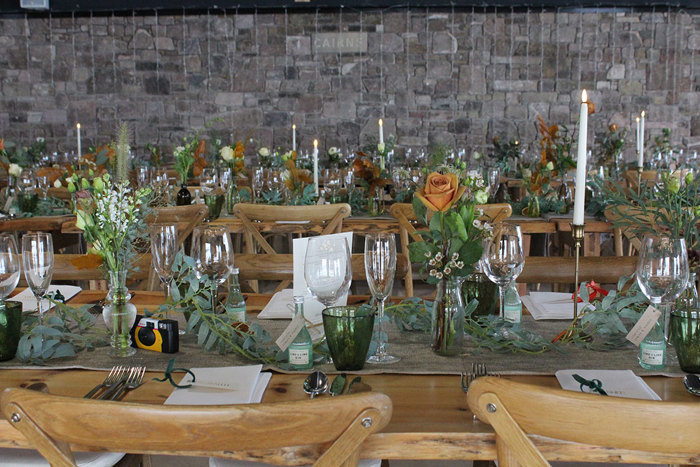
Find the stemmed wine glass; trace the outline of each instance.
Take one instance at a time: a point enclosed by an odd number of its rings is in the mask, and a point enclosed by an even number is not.
[[[212,194],[216,189],[219,183],[217,170],[214,168],[204,168],[200,177],[200,184],[202,189],[203,195]]]
[[[318,236],[309,239],[305,258],[304,274],[307,286],[314,297],[326,307],[330,307],[344,294],[349,290],[352,280],[352,268],[350,251],[345,237],[338,237]]]
[[[37,309],[39,313],[40,324],[43,324],[43,317],[45,312],[42,306],[42,301],[50,284],[54,267],[54,257],[52,236],[48,233],[41,232],[25,234],[22,239],[22,258],[25,278],[37,301]]]
[[[499,314],[500,319],[504,317],[505,292],[509,284],[517,278],[522,271],[525,261],[522,244],[522,237],[519,225],[503,224],[495,229],[493,237],[484,241],[484,248],[481,260],[485,273],[490,280],[498,285],[500,301]]]
[[[669,321],[670,317],[669,307],[680,295],[686,286],[689,276],[688,255],[684,238],[671,238],[663,236],[644,236],[636,270],[636,281],[647,298],[663,312],[664,326],[664,336],[668,342]]]
[[[388,354],[386,350],[386,335],[384,331],[384,301],[391,295],[396,269],[396,249],[394,235],[389,233],[367,234],[365,241],[364,262],[367,281],[371,292],[377,303],[379,326],[378,346],[375,355],[370,356],[367,361],[371,363],[395,363],[401,359]]]
[[[196,227],[193,232],[191,251],[192,256],[195,262],[195,274],[200,281],[206,274],[212,281],[211,302],[213,313],[216,309],[218,294],[218,286],[224,283],[230,275],[234,257],[233,248],[228,229],[223,226],[215,226],[205,225]]]
[[[4,299],[14,290],[18,283],[20,275],[20,259],[14,235],[6,233],[0,234],[0,310],[4,305]]]

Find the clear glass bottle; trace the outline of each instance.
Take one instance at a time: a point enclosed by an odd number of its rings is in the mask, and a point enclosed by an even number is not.
[[[296,370],[307,370],[312,368],[313,364],[313,346],[309,332],[305,323],[287,350],[289,366]],[[304,308],[304,296],[293,296],[294,308],[294,320],[300,313],[303,318]]]
[[[232,322],[246,322],[246,303],[241,291],[239,280],[239,268],[233,268],[229,277],[229,287],[228,296],[225,305],[227,315]]]
[[[512,281],[508,287],[505,294],[504,311],[504,320],[513,323],[520,323],[522,318],[522,302],[518,293],[515,281]]]
[[[653,370],[663,369],[666,362],[666,340],[664,335],[664,331],[662,323],[662,317],[655,324],[640,345],[639,356],[639,363],[642,368]]]

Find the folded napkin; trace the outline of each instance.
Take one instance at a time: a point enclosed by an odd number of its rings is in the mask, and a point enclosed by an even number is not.
[[[30,288],[27,288],[9,300],[22,302],[22,307],[24,312],[37,311],[37,302],[35,297]],[[62,285],[50,285],[46,293],[51,295],[60,290],[61,294],[64,296],[66,301],[79,293],[82,289],[76,286]],[[48,310],[54,306],[46,298],[41,301],[43,310]]]
[[[545,292],[530,292],[530,294],[521,298],[527,309],[535,320],[548,319],[573,319],[573,300],[571,294],[567,293]],[[577,308],[579,315],[588,304],[581,303],[577,303]]]
[[[563,389],[572,391],[581,392],[581,384],[574,379],[573,375],[576,374],[590,381],[595,379],[600,381],[602,389],[610,396],[639,399],[654,400],[662,400],[648,385],[642,378],[634,374],[633,370],[581,370],[569,369],[567,370],[560,370],[555,373],[557,379]],[[588,388],[584,387],[586,393],[591,391]]]
[[[209,368],[192,368],[191,371],[197,376],[194,383],[190,374],[186,374],[178,384],[182,385],[193,384],[190,388],[175,389],[164,403],[170,405],[221,405],[255,403],[259,403],[272,375],[268,372],[261,373],[262,365]]]

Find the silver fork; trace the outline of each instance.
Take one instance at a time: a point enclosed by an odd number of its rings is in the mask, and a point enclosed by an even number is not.
[[[472,367],[470,372],[465,371],[461,372],[461,387],[464,392],[468,392],[469,387],[472,382],[476,379],[483,376],[487,376],[488,372],[485,364],[479,363],[472,363]]]
[[[105,387],[110,386],[116,383],[121,377],[126,370],[126,368],[121,366],[114,366],[103,382],[97,385],[84,396],[84,398],[90,398],[96,394],[99,390]]]
[[[130,372],[127,380],[111,398],[111,400],[119,400],[120,396],[127,390],[132,390],[138,388],[143,382],[143,378],[145,374],[146,368],[145,366],[143,367],[133,367]]]

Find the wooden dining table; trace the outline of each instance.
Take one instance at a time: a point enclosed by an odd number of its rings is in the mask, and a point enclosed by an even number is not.
[[[467,406],[466,395],[462,390],[459,375],[366,374],[361,377],[373,390],[387,394],[393,402],[393,413],[390,423],[380,432],[369,437],[362,446],[361,458],[404,459],[441,459],[486,461],[496,458],[495,436],[490,426],[475,419]],[[0,367],[0,389],[11,387],[25,387],[36,382],[44,382],[52,394],[80,397],[105,378],[107,372],[78,369],[61,369],[48,367],[24,369]],[[530,436],[548,459],[555,460],[564,454],[577,455],[589,461],[601,462],[620,459],[631,462],[644,462],[647,454],[641,452],[595,447]],[[305,374],[286,374],[274,373],[262,399],[263,403],[301,400],[309,397],[303,392],[302,384]],[[161,405],[173,390],[169,383],[155,382],[152,378],[163,373],[149,371],[142,386],[126,395],[124,401]],[[686,392],[680,378],[646,377],[645,380],[663,400],[694,402],[699,400]],[[0,447],[23,448],[29,446],[21,433],[13,428],[7,420],[0,419]],[[140,309],[160,303],[163,296],[158,292],[144,292],[138,291],[131,300]],[[512,379],[543,386],[558,387],[557,380],[552,376],[507,376]],[[271,297],[263,294],[249,294],[247,300],[249,313],[259,311]],[[77,305],[94,302],[102,292],[84,291],[73,298],[71,303]],[[300,448],[296,454],[300,462],[312,462],[315,451]],[[692,463],[693,459],[669,455],[665,463]],[[460,365],[457,358],[455,365]]]

